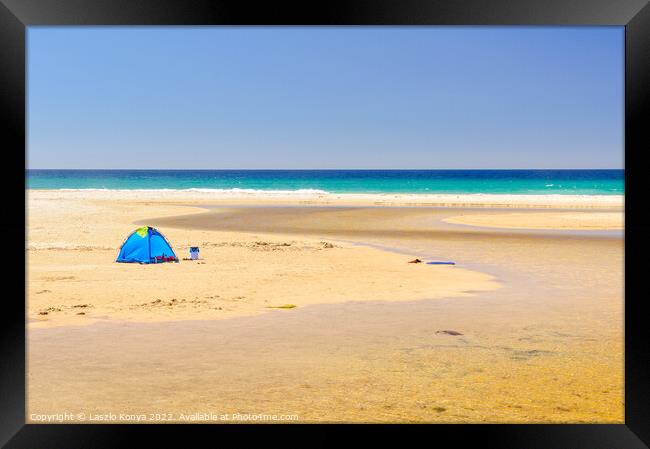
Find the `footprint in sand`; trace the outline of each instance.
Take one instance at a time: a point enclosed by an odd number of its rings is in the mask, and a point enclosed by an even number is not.
[[[555,354],[553,351],[541,350],[534,349],[532,350],[511,350],[510,358],[513,360],[517,360],[524,361],[528,360],[534,357],[549,355]]]
[[[74,276],[47,276],[49,277],[44,277],[43,280],[48,281],[55,281],[70,280],[74,280],[77,278]]]
[[[54,307],[49,307],[38,312],[39,315],[47,315],[52,312],[58,312],[62,311],[62,309]]]

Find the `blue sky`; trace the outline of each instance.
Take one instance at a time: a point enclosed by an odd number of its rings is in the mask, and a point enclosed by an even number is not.
[[[620,27],[241,27],[29,27],[28,32],[28,168],[234,168],[623,168],[624,151],[624,29]]]

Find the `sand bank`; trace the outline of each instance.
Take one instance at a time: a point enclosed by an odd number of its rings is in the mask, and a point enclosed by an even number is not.
[[[624,205],[624,195],[520,195],[498,194],[346,194],[324,193],[316,191],[298,191],[294,192],[280,191],[217,190],[205,189],[171,190],[114,190],[86,189],[84,190],[32,190],[33,194],[37,194],[41,198],[56,199],[60,198],[88,200],[96,199],[114,200],[157,201],[183,202],[185,204],[247,204],[262,205],[266,204],[307,205],[407,206],[464,207],[512,208],[561,208],[584,209],[622,209]]]
[[[535,213],[484,214],[459,215],[444,219],[445,222],[450,223],[495,228],[518,229],[552,229],[575,230],[620,230],[624,228],[624,214],[620,212],[596,212],[578,213],[556,212],[537,212]]]
[[[219,319],[323,303],[374,300],[407,300],[465,296],[475,292],[498,288],[498,283],[489,275],[453,266],[431,266],[406,263],[411,257],[335,241],[328,241],[296,235],[270,236],[260,232],[251,233],[160,227],[181,259],[188,256],[189,246],[200,246],[202,260],[158,265],[114,264],[121,242],[136,226],[133,222],[151,217],[203,215],[203,209],[150,202],[145,204],[128,199],[81,200],[75,194],[59,193],[55,202],[47,192],[30,192],[28,198],[28,234],[27,238],[28,282],[28,318],[31,327],[71,324],[90,324],[99,320],[127,320],[143,322],[166,320]],[[165,219],[144,220],[153,225]]]

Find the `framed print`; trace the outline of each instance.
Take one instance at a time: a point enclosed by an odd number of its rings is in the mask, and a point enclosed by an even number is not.
[[[1,442],[9,447],[115,446],[140,433],[205,432],[243,436],[251,429],[271,435],[280,427],[256,424],[328,424],[403,424],[390,430],[499,442],[502,447],[648,447],[647,327],[643,312],[648,220],[643,190],[647,130],[650,9],[645,2],[426,2],[329,2],[322,4],[147,1],[138,2],[2,0],[0,45],[8,208],[4,225],[9,293],[4,308]]]

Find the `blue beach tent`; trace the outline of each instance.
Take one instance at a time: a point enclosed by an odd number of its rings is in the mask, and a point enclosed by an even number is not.
[[[116,262],[129,263],[139,263],[143,264],[167,262],[178,262],[178,259],[167,240],[156,228],[145,226],[135,230],[124,242],[121,247]]]

